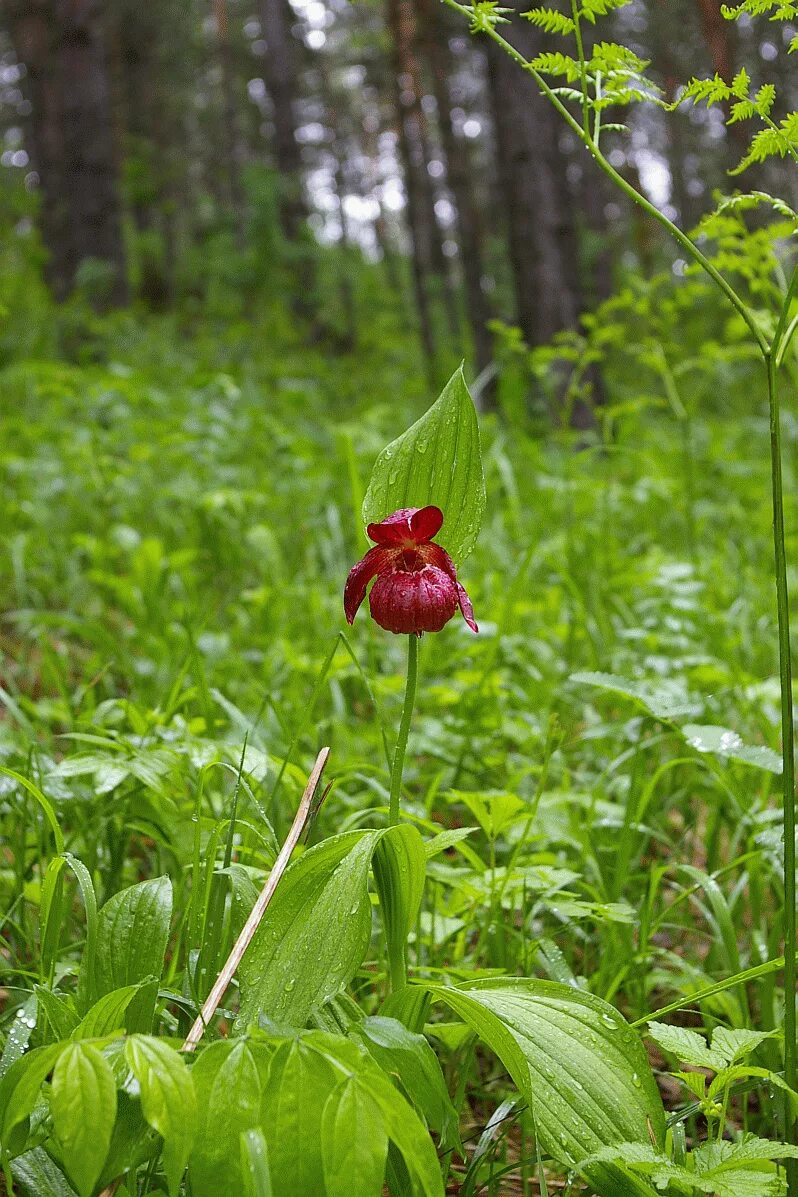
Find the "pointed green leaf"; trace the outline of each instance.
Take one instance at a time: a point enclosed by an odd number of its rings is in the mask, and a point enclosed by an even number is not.
[[[381,1110],[372,1096],[356,1076],[350,1076],[338,1085],[329,1095],[324,1107],[321,1128],[321,1140],[326,1197],[381,1197],[388,1147],[388,1137]]]
[[[459,565],[474,547],[482,522],[486,501],[477,416],[461,366],[449,381],[438,399],[420,419],[382,451],[375,464],[363,505],[363,518],[366,523],[379,522],[399,508],[437,505],[443,512],[444,524],[436,539]]]
[[[690,1029],[651,1021],[646,1032],[659,1046],[683,1063],[718,1071],[726,1066],[728,1059],[724,1052],[710,1049],[702,1035]]]
[[[58,1043],[35,1049],[20,1057],[11,1064],[0,1081],[0,1142],[5,1152],[11,1151],[12,1133],[17,1126],[28,1118],[38,1098],[42,1083],[53,1068],[65,1045]]]
[[[116,1082],[110,1065],[96,1046],[89,1043],[71,1043],[61,1053],[53,1071],[50,1104],[55,1132],[62,1149],[65,1168],[81,1197],[90,1197],[107,1155],[116,1114]]]
[[[238,1194],[245,1190],[241,1166],[240,1135],[260,1125],[262,1090],[270,1053],[264,1047],[244,1040],[213,1043],[202,1051],[191,1071],[197,1100],[198,1120],[196,1139],[189,1160],[189,1177],[193,1197],[218,1197],[225,1193]]]
[[[160,978],[165,956],[172,910],[172,887],[168,877],[164,876],[134,885],[114,895],[100,910],[95,968],[95,991],[98,997],[127,986],[137,984],[151,977]],[[150,1030],[146,1014],[136,1019],[131,1004],[128,1025],[131,1030]],[[143,991],[134,1002],[143,1002]]]
[[[574,1166],[609,1143],[633,1142],[663,1144],[665,1129],[663,1105],[640,1038],[613,1008],[594,995],[558,983],[514,978],[476,982],[462,988],[429,987],[435,1000],[443,1001],[472,1027],[502,1060],[533,1113],[541,1146],[565,1166]],[[615,1197],[642,1192],[640,1181],[615,1167],[598,1167],[589,1178],[599,1197]]]
[[[125,1015],[130,1004],[143,987],[143,983],[139,985],[132,985],[113,990],[99,999],[91,1008],[69,1036],[75,1041],[84,1039],[101,1038],[119,1030],[125,1030]]]
[[[125,1057],[139,1084],[142,1109],[145,1119],[163,1138],[163,1162],[171,1197],[176,1197],[194,1138],[197,1120],[197,1104],[192,1077],[182,1057],[164,1041],[151,1036],[131,1035],[125,1046]]]

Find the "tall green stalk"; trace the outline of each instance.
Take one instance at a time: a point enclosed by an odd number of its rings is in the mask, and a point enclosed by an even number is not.
[[[796,891],[795,862],[795,762],[788,593],[784,525],[780,417],[776,377],[792,335],[798,330],[798,317],[790,319],[790,306],[798,290],[798,272],[796,268],[784,299],[772,341],[767,336],[740,294],[682,230],[633,186],[606,159],[586,117],[587,95],[582,96],[583,124],[577,120],[545,78],[498,31],[490,15],[453,0],[443,2],[469,19],[475,31],[484,32],[528,73],[614,185],[664,227],[686,254],[705,271],[744,321],[766,367],[770,425],[772,502],[781,699],[784,860],[784,909],[783,913],[785,1013],[784,1078],[793,1090],[798,1080],[798,1055],[796,1045]],[[577,4],[571,4],[584,93],[587,70]],[[787,1094],[784,1103],[784,1137],[792,1141],[796,1121]],[[788,1197],[798,1197],[798,1161],[787,1162]]]
[[[389,826],[396,826],[399,822],[400,801],[404,763],[411,721],[415,702],[418,668],[418,649],[419,637],[411,633],[408,637],[408,654],[406,684],[404,701],[391,772],[389,816]]]

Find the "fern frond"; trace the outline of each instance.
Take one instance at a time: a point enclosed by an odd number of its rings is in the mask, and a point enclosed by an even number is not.
[[[746,154],[738,166],[729,173],[738,175],[752,164],[762,162],[773,157],[783,158],[789,154],[798,153],[798,112],[793,112],[783,119],[778,126],[765,128],[755,135]]]
[[[598,17],[606,16],[611,12],[624,6],[630,2],[630,0],[583,0],[582,6],[580,10],[580,15],[592,24],[595,24]]]
[[[549,34],[569,35],[575,31],[575,25],[573,20],[562,13],[548,7],[538,7],[520,14],[526,19]]]
[[[531,61],[530,66],[541,73],[548,75],[561,76],[571,83],[577,82],[581,77],[581,68],[580,63],[571,57],[558,52],[547,52],[539,55]]]
[[[798,14],[798,4],[781,0],[741,0],[734,6],[725,4],[721,5],[721,12],[726,19],[735,20],[743,15],[754,16],[768,16],[770,20],[784,21],[794,19]]]

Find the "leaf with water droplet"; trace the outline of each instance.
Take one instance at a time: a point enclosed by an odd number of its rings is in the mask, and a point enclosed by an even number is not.
[[[444,525],[436,539],[458,564],[466,558],[475,545],[485,508],[486,496],[477,416],[461,366],[449,381],[438,399],[415,424],[383,450],[376,461],[363,505],[363,518],[366,523],[380,521],[398,508],[437,505],[444,514]]]
[[[780,755],[766,746],[751,745],[745,744],[739,735],[732,730],[721,726],[709,725],[687,724],[680,729],[690,746],[702,753],[713,753],[727,759],[741,762],[778,775],[782,773],[783,763]]]

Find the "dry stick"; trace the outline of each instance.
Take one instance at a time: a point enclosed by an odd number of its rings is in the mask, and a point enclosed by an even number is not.
[[[304,792],[292,826],[265,884],[213,988],[207,998],[181,1049],[186,1052],[193,1051],[199,1042],[206,1026],[215,1013],[256,930],[287,866],[293,851],[312,813],[314,797],[330,752],[330,747],[323,747],[319,753]],[[100,1197],[114,1197],[122,1178],[118,1178],[102,1191]]]
[[[206,1027],[215,1014],[248,946],[253,938],[286,868],[295,847],[310,817],[317,788],[330,753],[330,747],[323,747],[319,753],[304,792],[292,826],[263,888],[196,1020],[190,1030],[180,1050],[187,1052],[193,1051],[199,1043]]]

